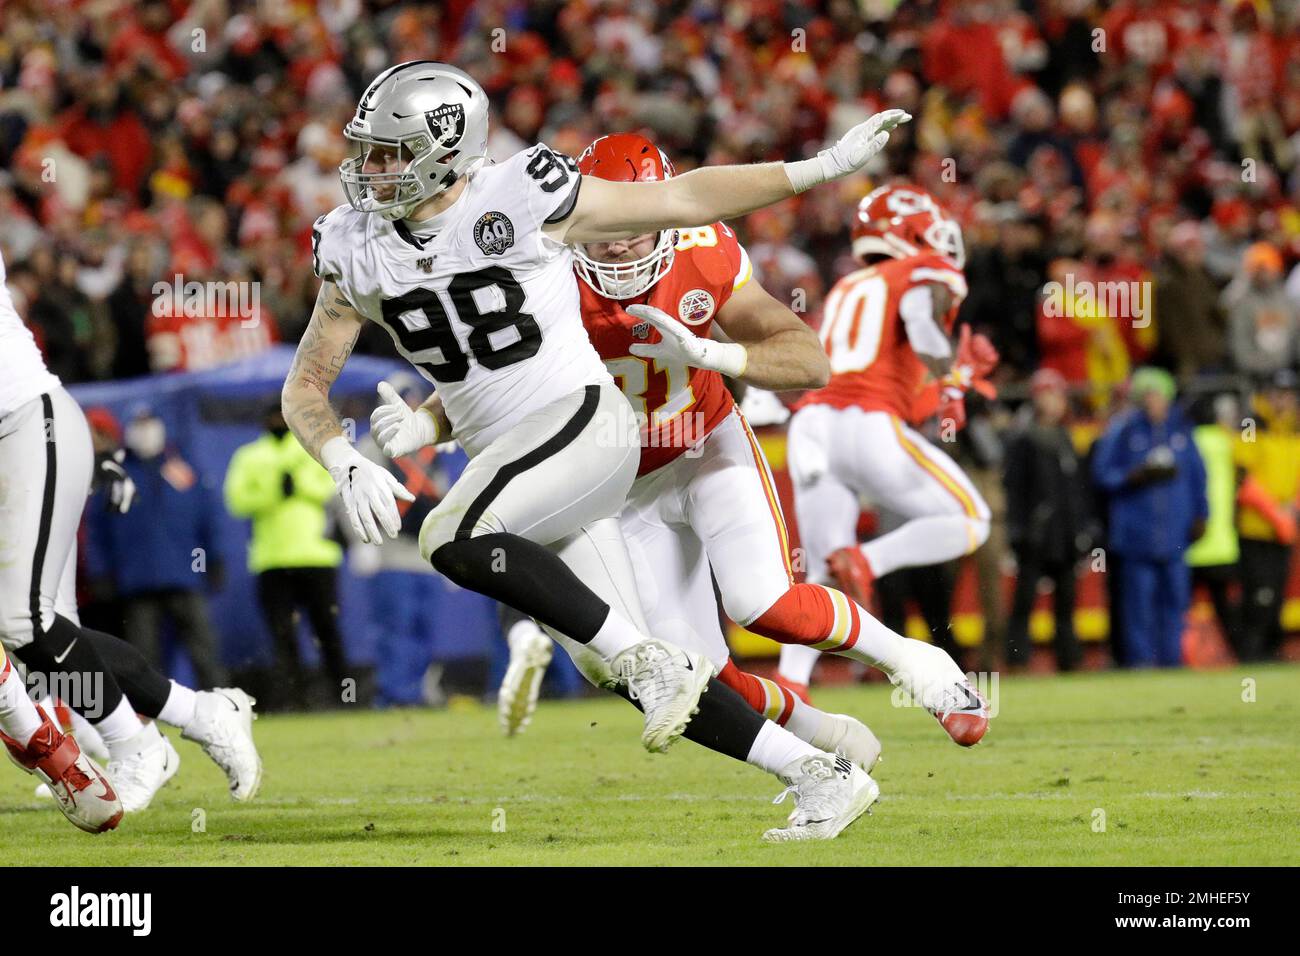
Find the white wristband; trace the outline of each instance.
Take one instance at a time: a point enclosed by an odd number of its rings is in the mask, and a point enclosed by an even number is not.
[[[828,172],[822,156],[828,151],[824,150],[816,156],[809,159],[784,163],[784,169],[796,195],[835,177],[833,172]]]
[[[743,375],[747,367],[747,351],[744,345],[737,343],[727,343],[708,340],[706,353],[710,367],[727,377],[738,378]]]
[[[422,405],[416,409],[415,415],[423,413],[430,426],[428,431],[423,433],[421,437],[425,439],[424,444],[429,445],[436,445],[445,442],[449,436],[441,434],[440,422],[426,406]]]

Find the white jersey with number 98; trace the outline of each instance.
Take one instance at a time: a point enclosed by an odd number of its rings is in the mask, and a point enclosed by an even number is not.
[[[334,282],[356,311],[387,329],[398,351],[437,387],[458,439],[472,457],[530,412],[590,384],[611,381],[608,372],[588,340],[580,318],[578,289],[569,247],[544,235],[544,225],[569,216],[582,183],[573,160],[539,145],[472,174],[457,202],[434,218],[417,223],[391,222],[341,205],[317,221],[313,233],[314,267],[319,278]]]

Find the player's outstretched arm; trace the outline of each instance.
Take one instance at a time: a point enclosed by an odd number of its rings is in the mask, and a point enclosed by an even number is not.
[[[890,130],[912,118],[903,110],[889,110],[877,114],[852,129],[834,145],[810,159],[791,163],[704,167],[661,182],[621,183],[585,177],[572,213],[564,220],[546,227],[548,235],[567,243],[610,241],[664,229],[704,225],[737,217],[784,200],[815,186],[857,172],[886,145]]]
[[[307,451],[319,461],[322,448],[331,438],[343,436],[343,428],[329,401],[329,392],[353,349],[364,320],[347,301],[332,282],[324,281],[321,286],[309,324],[300,341],[281,394],[282,412],[286,423]]]

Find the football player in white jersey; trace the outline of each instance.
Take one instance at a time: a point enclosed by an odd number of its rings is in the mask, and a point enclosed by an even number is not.
[[[34,340],[13,306],[0,260],[0,645],[48,688],[73,688],[78,692],[60,694],[98,730],[109,752],[108,775],[126,813],[142,810],[179,767],[179,756],[153,722],[141,722],[138,713],[181,728],[184,738],[197,741],[227,775],[232,796],[239,801],[253,797],[261,778],[261,763],[251,737],[252,700],[239,688],[197,692],[160,675],[130,643],[80,625],[75,600],[76,534],[96,466],[89,428],[82,410],[46,366]],[[45,781],[66,814],[68,793],[61,780]],[[12,677],[0,684],[0,697],[8,685],[23,686]],[[30,730],[29,715],[20,732]]]
[[[681,735],[783,776],[798,803],[789,827],[768,833],[771,840],[831,838],[865,811],[879,790],[861,768],[822,753],[758,715],[716,678],[704,655],[648,637],[618,519],[641,458],[637,419],[583,332],[570,243],[610,240],[733,218],[859,169],[884,146],[890,129],[909,118],[901,110],[878,114],[813,159],[795,163],[703,169],[666,182],[630,184],[583,178],[572,160],[538,144],[497,165],[485,163],[489,100],[470,75],[444,64],[419,60],[390,68],[370,83],[344,132],[359,153],[340,167],[349,202],[318,220],[312,239],[321,292],[283,391],[284,417],[306,448],[331,471],[357,535],[373,543],[397,533],[400,484],[350,446],[327,395],[365,320],[383,324],[399,350],[437,387],[432,399],[416,412],[389,393],[371,421],[378,440],[391,457],[455,436],[471,456],[470,465],[420,529],[421,551],[447,578],[515,608],[580,643],[605,663],[613,685],[645,711],[644,746],[660,752]]]

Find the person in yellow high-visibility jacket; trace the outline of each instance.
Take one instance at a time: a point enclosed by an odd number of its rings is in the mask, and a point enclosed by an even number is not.
[[[1253,487],[1253,494],[1241,500],[1237,526],[1241,545],[1241,572],[1243,584],[1243,634],[1246,645],[1241,656],[1245,661],[1276,657],[1282,641],[1281,613],[1293,555],[1297,504],[1300,490],[1300,385],[1294,372],[1287,369],[1279,371],[1255,399],[1253,411],[1254,428],[1243,432],[1235,443],[1234,458]]]
[[[259,600],[276,646],[277,670],[284,680],[282,705],[306,705],[306,689],[296,641],[295,611],[302,609],[311,623],[326,671],[337,690],[345,678],[346,664],[338,625],[337,570],[343,556],[340,544],[328,536],[326,503],[335,493],[335,484],[325,469],[313,459],[288,430],[277,406],[266,414],[266,432],[256,440],[239,448],[231,459],[223,488],[227,508],[233,515],[253,520],[248,566],[257,579]]]

